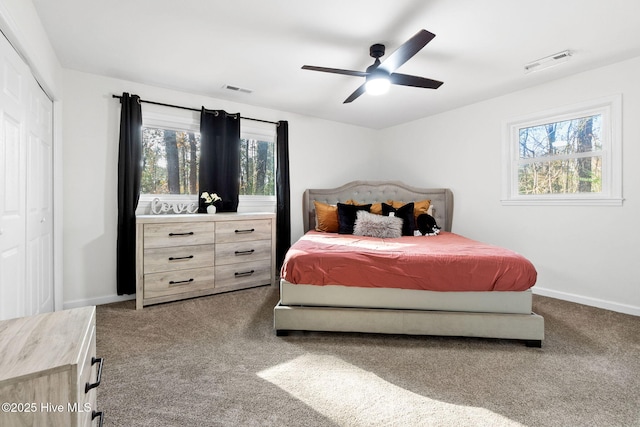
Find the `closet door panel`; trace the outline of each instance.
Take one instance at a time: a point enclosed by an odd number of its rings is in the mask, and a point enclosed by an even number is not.
[[[28,68],[2,35],[0,35],[0,320],[27,315],[28,311],[27,294],[25,286],[26,264],[26,146],[25,142],[26,132],[26,82],[30,72]]]
[[[37,83],[30,70],[6,39],[0,33],[0,320],[40,313],[53,310],[53,239],[52,194],[53,160],[52,103]]]

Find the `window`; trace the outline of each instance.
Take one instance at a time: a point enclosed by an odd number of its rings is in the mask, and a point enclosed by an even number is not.
[[[517,119],[506,123],[503,144],[504,157],[503,204],[599,204],[618,205],[622,204],[621,189],[620,95],[601,100],[585,103]]]
[[[141,178],[141,193],[158,195],[163,194],[198,194],[198,166],[200,154],[200,132],[184,131],[154,127],[143,127],[143,166]]]
[[[149,213],[152,200],[158,197],[165,201],[173,203],[189,203],[199,201],[198,177],[200,152],[199,113],[179,112],[175,115],[165,115],[152,112],[143,113],[143,166],[141,178],[141,195],[137,213]],[[241,157],[240,198],[239,211],[249,211],[262,210],[275,211],[275,128],[273,124],[259,123],[255,124],[242,122],[241,127]]]

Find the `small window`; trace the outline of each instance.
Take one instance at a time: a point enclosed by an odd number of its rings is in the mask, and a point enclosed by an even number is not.
[[[620,96],[594,102],[586,103],[541,114],[529,116],[506,123],[504,143],[505,163],[503,204],[622,204],[621,189]]]

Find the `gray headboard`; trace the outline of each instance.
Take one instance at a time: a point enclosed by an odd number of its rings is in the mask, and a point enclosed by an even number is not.
[[[434,209],[434,216],[438,225],[445,231],[451,231],[453,212],[453,195],[450,189],[426,189],[413,187],[398,181],[354,181],[337,188],[329,189],[307,189],[303,195],[303,224],[305,233],[311,229],[315,229],[315,212],[314,201],[330,204],[343,203],[351,199],[363,204],[368,203],[384,202],[391,200],[409,202],[430,199]]]

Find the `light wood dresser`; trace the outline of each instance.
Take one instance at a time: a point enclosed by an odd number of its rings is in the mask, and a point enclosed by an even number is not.
[[[96,388],[100,383],[103,359],[96,357],[95,307],[92,306],[7,320],[0,322],[0,416],[0,426],[24,426],[69,427],[102,425],[103,414],[96,409]]]
[[[269,284],[276,285],[275,258],[275,213],[220,213],[215,214],[141,215],[136,217],[136,308],[140,309],[148,305],[213,294]]]

